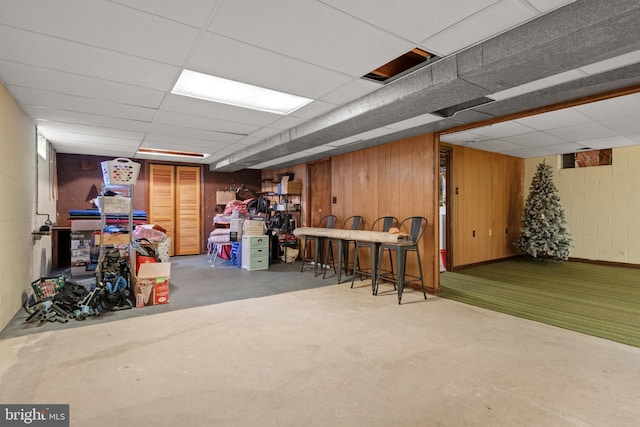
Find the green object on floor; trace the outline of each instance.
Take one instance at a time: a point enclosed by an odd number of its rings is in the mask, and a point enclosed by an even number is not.
[[[548,261],[544,263],[523,258],[517,258],[441,274],[440,292],[439,296],[445,298],[507,314],[630,345],[640,347],[640,271],[634,268],[616,267],[574,262],[564,262]]]

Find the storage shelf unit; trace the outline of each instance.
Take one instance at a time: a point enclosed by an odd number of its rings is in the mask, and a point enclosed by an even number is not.
[[[98,268],[103,265],[105,254],[106,247],[112,247],[123,244],[131,245],[133,233],[133,208],[134,184],[103,184],[100,199],[101,206],[100,211],[100,230],[99,247]],[[123,219],[122,222],[127,222],[127,230],[128,234],[126,239],[117,241],[114,239],[105,240],[105,229],[107,225],[107,217],[110,215],[127,215],[127,220]],[[110,196],[104,196],[105,193],[110,191],[125,194],[121,197],[117,196],[112,196],[115,198],[129,199],[127,200],[117,200],[109,199]],[[102,284],[103,280],[102,273],[98,270],[98,282]]]

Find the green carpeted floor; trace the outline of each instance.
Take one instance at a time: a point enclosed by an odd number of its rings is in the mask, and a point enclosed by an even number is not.
[[[441,274],[441,288],[439,296],[449,299],[591,335],[635,346],[640,348],[640,269],[606,266],[575,262],[550,262],[542,263],[522,258],[517,258]]]

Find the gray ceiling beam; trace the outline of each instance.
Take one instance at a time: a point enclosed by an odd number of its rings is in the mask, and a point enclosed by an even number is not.
[[[606,2],[595,0],[579,0],[566,6],[473,47],[430,64],[396,80],[361,98],[217,161],[210,165],[210,170],[231,172],[393,123],[474,100],[496,92],[599,61],[640,49],[640,0]],[[427,129],[445,130],[442,125],[451,127],[502,115],[550,104],[555,99],[551,94],[536,101],[526,96],[471,108],[457,114],[450,120],[441,121],[440,125],[428,125],[344,147],[282,164],[298,164],[309,160],[360,149],[394,140],[403,135],[411,136]],[[600,82],[594,86],[595,76],[573,82],[564,91],[556,92],[557,103],[573,95],[592,93],[594,88],[601,89],[633,83],[634,77],[606,73],[619,81]]]

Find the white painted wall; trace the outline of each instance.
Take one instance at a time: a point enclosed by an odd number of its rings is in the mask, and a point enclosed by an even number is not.
[[[35,126],[18,105],[4,86],[0,82],[0,271],[0,330],[4,327],[21,308],[25,290],[29,287],[30,283],[41,275],[40,266],[34,267],[44,259],[44,263],[50,265],[51,237],[45,237],[40,240],[34,240],[32,234],[42,223],[46,217],[36,219],[35,214],[36,204],[35,200],[36,186],[36,133]],[[46,209],[55,206],[55,202],[51,202]],[[33,254],[39,254],[37,259]]]
[[[530,183],[538,164],[544,160],[554,168],[554,181],[559,190],[559,194],[573,241],[570,256],[574,258],[634,264],[640,264],[640,190],[640,145],[630,147],[614,148],[612,165],[571,169],[560,169],[561,156],[532,158],[525,161],[525,195],[528,195]]]

